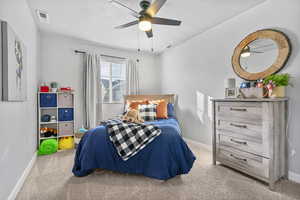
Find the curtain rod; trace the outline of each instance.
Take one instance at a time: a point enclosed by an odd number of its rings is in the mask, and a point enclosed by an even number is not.
[[[122,59],[126,59],[128,58],[114,56],[102,54],[100,56],[110,57],[113,58]],[[74,50],[75,53],[80,54],[85,54],[88,52],[78,50]]]

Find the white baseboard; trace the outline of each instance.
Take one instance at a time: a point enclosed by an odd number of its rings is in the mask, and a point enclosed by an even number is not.
[[[17,195],[21,189],[25,181],[31,170],[32,169],[35,162],[37,158],[37,153],[35,152],[31,160],[23,172],[23,173],[16,184],[9,196],[7,200],[14,200],[17,196]]]
[[[200,147],[203,148],[208,151],[212,151],[212,146],[210,145],[205,144],[194,140],[183,137],[183,139],[187,142],[191,143]]]
[[[288,179],[294,182],[300,183],[300,174],[299,174],[289,171],[288,174]]]

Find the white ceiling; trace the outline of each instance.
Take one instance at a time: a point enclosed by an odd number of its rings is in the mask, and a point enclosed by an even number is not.
[[[106,0],[28,0],[30,6],[35,16],[36,9],[44,10],[48,12],[50,19],[50,24],[40,23],[36,17],[39,28],[43,31],[56,33],[74,37],[94,42],[108,46],[127,49],[137,49],[138,45],[138,34],[140,39],[140,46],[142,50],[150,50],[152,45],[152,41],[148,39],[144,33],[138,30],[137,25],[130,28],[119,30],[113,27],[135,20],[135,18],[129,15],[125,9],[118,7]],[[261,3],[266,0],[168,0],[156,16],[177,19],[182,21],[181,27],[177,27],[154,25],[153,29],[154,37],[153,42],[155,52],[163,51],[169,45],[176,45],[208,29]],[[121,2],[138,11],[140,10],[138,6],[139,0],[120,0]]]

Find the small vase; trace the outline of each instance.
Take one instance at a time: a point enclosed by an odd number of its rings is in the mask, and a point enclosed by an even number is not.
[[[281,86],[273,88],[271,97],[276,98],[281,98],[285,97],[285,86]]]

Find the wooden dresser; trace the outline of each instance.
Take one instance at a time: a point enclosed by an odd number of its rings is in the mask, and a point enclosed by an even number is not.
[[[215,165],[216,161],[266,182],[269,183],[270,189],[274,189],[275,182],[281,178],[287,176],[286,126],[287,122],[287,99],[283,98],[281,99],[216,99],[212,100],[213,104],[213,164]]]

